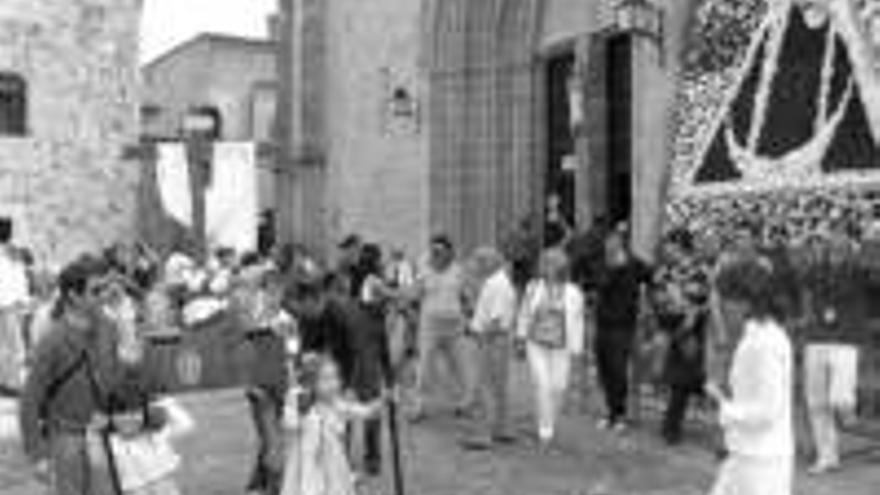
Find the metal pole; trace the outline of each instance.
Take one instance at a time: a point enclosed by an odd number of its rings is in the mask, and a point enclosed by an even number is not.
[[[392,397],[388,405],[388,413],[389,429],[391,444],[395,495],[405,495],[404,479],[402,465],[402,458],[400,450],[400,442],[398,416],[398,406],[396,397]]]

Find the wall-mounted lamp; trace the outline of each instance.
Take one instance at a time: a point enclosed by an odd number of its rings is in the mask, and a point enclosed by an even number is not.
[[[649,0],[621,0],[615,8],[615,22],[617,29],[621,31],[634,32],[650,36],[658,40],[658,42],[662,40],[664,28],[664,10]]]

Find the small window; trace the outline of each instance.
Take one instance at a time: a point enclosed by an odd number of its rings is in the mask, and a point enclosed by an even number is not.
[[[210,118],[213,122],[213,131],[210,137],[216,140],[222,139],[223,135],[223,119],[222,112],[216,106],[205,105],[207,106],[200,106],[194,107],[190,114]]]
[[[142,119],[147,120],[152,120],[157,118],[161,115],[162,111],[161,107],[154,105],[148,104],[142,106],[140,110],[141,115]]]
[[[27,134],[27,83],[24,78],[17,74],[0,72],[0,136],[23,136]]]

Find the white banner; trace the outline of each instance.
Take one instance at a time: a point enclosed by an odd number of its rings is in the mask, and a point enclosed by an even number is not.
[[[211,183],[205,193],[206,223],[207,242],[210,247],[222,247],[233,248],[239,253],[254,251],[257,247],[258,213],[257,182],[257,150],[255,144],[250,142],[216,143],[214,147]]]
[[[172,218],[190,229],[194,224],[193,217],[193,204],[188,162],[184,145],[180,143],[167,143],[158,145],[158,159],[156,167],[156,180],[163,209]]]

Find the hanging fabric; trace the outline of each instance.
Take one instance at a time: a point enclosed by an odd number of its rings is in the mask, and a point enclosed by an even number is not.
[[[182,225],[189,228],[193,227],[193,204],[189,168],[185,147],[178,142],[158,145],[158,160],[156,166],[156,179],[163,209],[169,216]]]
[[[258,225],[257,176],[257,157],[255,144],[251,142],[229,142],[214,144],[212,178],[205,195],[206,221],[206,233],[209,246],[232,248],[239,253],[243,253],[256,250]]]

